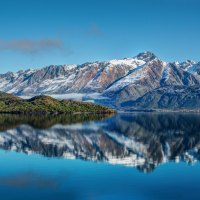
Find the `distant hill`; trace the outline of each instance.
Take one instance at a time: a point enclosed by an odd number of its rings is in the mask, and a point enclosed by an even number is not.
[[[115,111],[104,106],[94,104],[69,100],[60,100],[60,101],[48,96],[37,96],[33,98],[26,100],[23,99],[7,93],[0,92],[0,113],[25,113],[23,114],[31,113],[35,114],[46,113],[112,113]]]

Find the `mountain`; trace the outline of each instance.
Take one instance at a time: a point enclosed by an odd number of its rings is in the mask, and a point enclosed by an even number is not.
[[[125,109],[131,109],[129,110],[140,109],[180,109],[184,110],[193,109],[199,109],[195,111],[200,111],[200,87],[198,86],[167,86],[163,87],[160,87],[156,89],[146,93],[145,95],[133,101],[124,102],[122,105]]]
[[[164,62],[151,52],[143,52],[132,58],[119,59],[101,62],[85,63],[81,65],[64,65],[56,66],[54,65],[40,69],[29,69],[25,71],[20,71],[15,73],[11,72],[0,75],[0,91],[14,94],[20,96],[24,96],[47,95],[51,95],[57,98],[77,99],[87,101],[92,101],[119,109],[125,102],[137,100],[147,93],[161,87],[172,86],[200,86],[200,61],[199,63],[189,60],[182,62]]]
[[[187,61],[180,63],[176,62],[175,64],[179,67],[180,67],[186,71],[187,71],[199,77],[200,77],[200,62],[196,63],[195,61],[187,60]]]
[[[0,96],[0,113],[14,113],[35,114],[40,114],[51,113],[55,114],[59,113],[78,113],[76,112],[85,113],[114,113],[114,110],[108,108],[104,106],[94,104],[68,100],[57,100],[51,97],[47,96],[36,96],[30,99],[26,100],[20,98],[10,94],[2,93],[1,91]]]
[[[13,128],[9,127],[0,132],[0,149],[22,152],[29,154],[36,153],[48,157],[71,158],[79,158],[85,160],[89,160],[134,167],[143,172],[150,172],[161,164],[170,161],[179,162],[183,161],[187,163],[194,163],[200,160],[200,120],[199,115],[162,113],[141,113],[139,114],[135,113],[131,115],[127,114],[119,114],[103,120],[94,122],[78,121],[79,123],[69,125],[67,121],[71,121],[72,116],[66,116],[58,119],[56,115],[51,117],[52,121],[47,127],[37,125],[41,123],[41,119],[36,117],[29,119],[28,115],[24,120],[22,115],[16,117],[9,115],[0,116],[2,121],[8,121],[13,123]],[[17,128],[14,121],[17,121]]]

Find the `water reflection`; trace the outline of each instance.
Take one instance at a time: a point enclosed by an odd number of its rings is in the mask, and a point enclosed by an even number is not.
[[[78,115],[80,114],[66,115],[63,114],[59,115],[28,115],[0,114],[0,131],[9,130],[7,129],[15,128],[20,125],[22,124],[26,124],[31,126],[34,128],[38,128],[42,129],[49,128],[54,125],[57,124],[67,125],[92,121],[99,120],[112,116],[111,114],[84,114]]]
[[[12,150],[29,154],[34,153],[49,157],[72,158],[80,158],[85,160],[89,160],[107,162],[113,164],[118,164],[135,167],[143,172],[150,172],[161,163],[171,161],[177,162],[182,161],[189,163],[194,163],[200,159],[200,114],[160,113],[136,113],[134,114],[118,114],[111,117],[99,115],[44,116],[42,118],[31,116],[30,117],[24,116],[0,115],[0,148],[6,150]]]

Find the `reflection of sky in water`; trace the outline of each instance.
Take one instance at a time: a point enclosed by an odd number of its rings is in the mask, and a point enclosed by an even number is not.
[[[138,172],[136,169],[99,163],[89,162],[78,160],[50,159],[35,155],[28,156],[24,154],[19,153],[0,151],[0,189],[1,199],[84,199],[154,199],[158,200],[163,199],[199,199],[200,179],[199,171],[200,167],[199,163],[193,166],[182,163],[177,164],[173,163],[169,163],[162,165],[152,173],[148,174]]]
[[[130,115],[122,114],[96,122],[89,122],[80,123],[82,119],[78,118],[78,122],[72,125],[63,123],[59,123],[60,118],[56,119],[49,127],[47,118],[45,127],[40,128],[28,125],[15,126],[15,123],[9,124],[12,120],[6,125],[6,129],[0,133],[1,138],[0,163],[0,198],[4,200],[50,199],[81,199],[85,200],[92,199],[100,200],[105,199],[142,199],[158,200],[162,199],[166,200],[170,199],[199,199],[200,183],[200,177],[199,173],[200,169],[199,161],[200,137],[200,120],[199,115],[181,114],[138,114]],[[74,155],[75,160],[65,159],[66,152],[70,152],[70,155]],[[132,167],[125,167],[128,163],[136,161],[136,165],[132,165]],[[25,152],[31,154],[17,153],[15,151]],[[88,160],[88,161],[79,160],[80,158]],[[194,165],[186,163],[192,163],[197,162]],[[18,122],[18,118],[14,119]],[[69,120],[74,122],[77,120]]]

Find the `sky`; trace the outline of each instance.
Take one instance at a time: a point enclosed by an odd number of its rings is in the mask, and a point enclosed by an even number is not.
[[[57,65],[64,64],[80,64],[85,62],[102,61],[127,57],[133,57],[139,53],[145,51],[151,51],[160,58],[166,61],[181,61],[189,59],[200,61],[200,0],[0,0],[0,73],[5,73],[8,71],[17,71],[22,69],[35,68],[39,68],[53,64]]]

